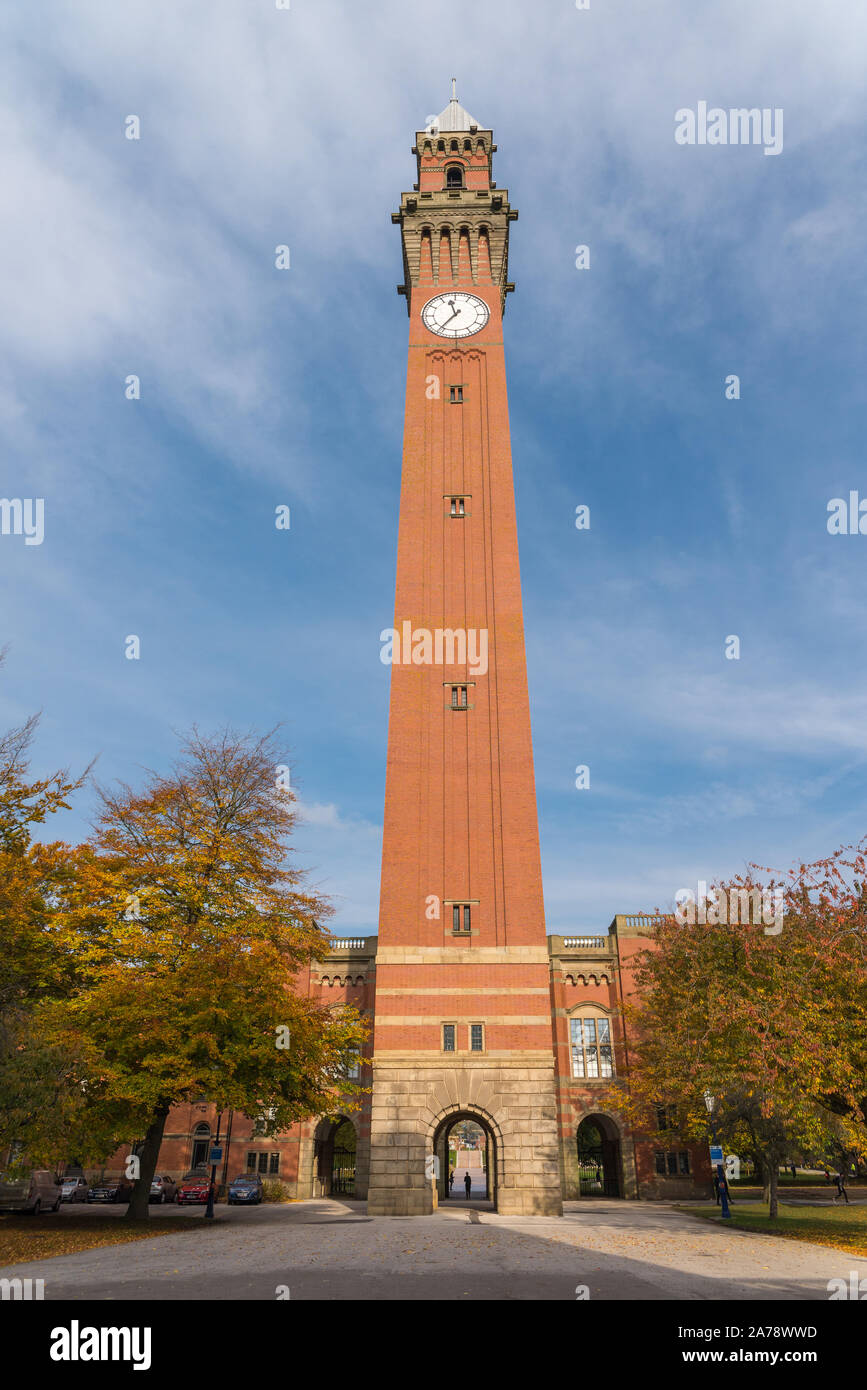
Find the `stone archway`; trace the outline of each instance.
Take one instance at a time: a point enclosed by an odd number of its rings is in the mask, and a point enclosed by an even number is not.
[[[356,1196],[356,1175],[358,1140],[354,1125],[347,1116],[324,1117],[316,1127],[313,1145],[313,1196]]]
[[[457,1106],[437,1121],[432,1140],[432,1151],[437,1160],[434,1171],[438,1202],[455,1201],[478,1208],[497,1209],[498,1174],[499,1170],[498,1157],[502,1150],[498,1143],[493,1121],[482,1112]],[[484,1143],[483,1151],[479,1152],[480,1172],[471,1172],[472,1190],[468,1199],[464,1186],[464,1173],[456,1167],[454,1188],[450,1194],[448,1181],[451,1164],[450,1155],[452,1139],[463,1123],[482,1132]],[[480,1177],[484,1184],[484,1191],[480,1190]],[[470,1167],[464,1164],[465,1171],[470,1171]]]
[[[368,1214],[400,1216],[431,1214],[439,1200],[434,1178],[435,1138],[440,1144],[440,1172],[444,1166],[440,1129],[444,1121],[464,1115],[487,1131],[492,1141],[490,1164],[491,1186],[498,1213],[513,1215],[562,1215],[562,1191],[559,1170],[555,1108],[545,1102],[551,1090],[552,1066],[539,1064],[538,1068],[499,1065],[496,1060],[475,1067],[422,1065],[412,1068],[374,1062],[369,1165]]]
[[[625,1195],[621,1136],[619,1127],[611,1117],[601,1112],[593,1112],[584,1116],[577,1128],[575,1141],[577,1149],[578,1183],[578,1195],[582,1197],[600,1197],[619,1198]]]

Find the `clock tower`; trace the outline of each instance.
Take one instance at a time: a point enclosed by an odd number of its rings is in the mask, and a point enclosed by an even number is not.
[[[493,136],[457,100],[454,80],[446,109],[416,136],[417,181],[392,219],[401,229],[409,346],[394,627],[382,633],[382,657],[392,665],[374,1031],[368,1210],[378,1214],[425,1214],[448,1197],[448,1137],[453,1124],[474,1121],[485,1133],[487,1197],[504,1213],[561,1214],[551,1007],[531,738],[503,343],[510,226],[518,215],[492,178]]]

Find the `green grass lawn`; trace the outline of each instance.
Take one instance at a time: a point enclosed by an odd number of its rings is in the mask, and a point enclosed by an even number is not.
[[[723,1223],[719,1207],[690,1208],[682,1207],[678,1209],[703,1219],[739,1229],[810,1242],[843,1250],[857,1255],[867,1255],[867,1206],[838,1206],[826,1208],[793,1207],[779,1202],[779,1216],[772,1222],[764,1204],[750,1210],[732,1208],[732,1217]]]

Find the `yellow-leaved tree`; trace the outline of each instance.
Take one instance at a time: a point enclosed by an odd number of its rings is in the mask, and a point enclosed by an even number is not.
[[[145,1135],[128,1217],[147,1218],[149,1189],[170,1107],[205,1093],[218,1108],[234,1108],[255,1116],[266,1108],[276,1129],[321,1111],[352,1106],[362,1089],[346,1075],[367,1031],[355,1010],[326,1007],[307,997],[297,981],[309,962],[328,948],[330,940],[320,925],[332,910],[292,863],[287,842],[294,820],[293,800],[278,772],[287,762],[273,734],[203,736],[194,728],[168,775],[149,773],[143,791],[99,789],[101,806],[91,841],[77,852],[74,878],[62,894],[62,951],[74,958],[79,981],[72,996],[49,1001],[40,1011],[40,1027],[53,1044],[87,1059],[86,1073],[76,1077],[101,1140],[110,1133],[116,1143],[133,1133]]]

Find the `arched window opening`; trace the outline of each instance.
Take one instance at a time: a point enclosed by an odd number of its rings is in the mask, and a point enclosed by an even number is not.
[[[207,1164],[210,1148],[210,1126],[206,1123],[198,1123],[193,1132],[190,1168],[195,1169],[204,1168]]]
[[[452,165],[447,168],[446,175],[446,185],[447,189],[457,189],[463,187],[463,170],[458,166]]]

